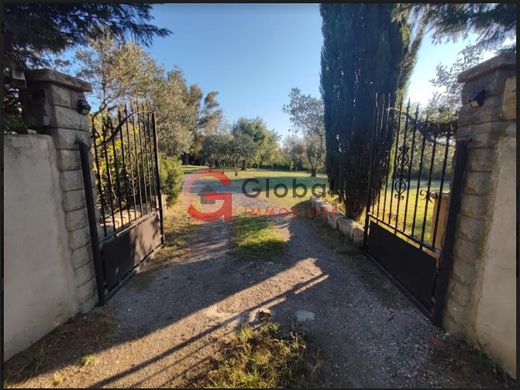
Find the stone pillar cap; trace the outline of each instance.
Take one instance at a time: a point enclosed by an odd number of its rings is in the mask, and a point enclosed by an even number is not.
[[[516,69],[516,58],[514,54],[508,53],[502,53],[463,72],[458,75],[458,82],[467,82],[480,77],[484,75],[494,71],[499,68],[512,69]]]
[[[92,90],[90,83],[75,77],[50,69],[35,69],[25,71],[25,76],[28,83],[33,82],[39,82],[56,84],[65,87],[69,88],[76,91],[85,92],[91,92]]]

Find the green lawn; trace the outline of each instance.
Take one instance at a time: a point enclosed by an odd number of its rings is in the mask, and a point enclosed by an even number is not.
[[[402,194],[402,198],[398,198],[395,192],[392,194],[390,185],[387,188],[385,201],[385,191],[380,192],[378,200],[371,209],[371,213],[377,215],[386,222],[395,225],[402,231],[421,239],[424,225],[424,239],[430,242],[433,240],[433,229],[432,222],[434,219],[435,205],[436,199],[431,199],[427,203],[424,191],[427,191],[427,183],[422,182],[418,191],[417,186],[417,182],[412,181],[410,189]],[[434,193],[440,191],[440,181],[432,181],[430,188],[430,192]],[[445,182],[443,185],[443,193],[449,192],[449,183]],[[442,203],[447,202],[443,198]],[[417,203],[417,209],[414,208]]]
[[[188,165],[182,165],[181,167],[184,174],[189,174],[196,170],[202,169],[206,169],[207,168],[206,166]]]
[[[258,183],[250,183],[245,187],[253,194],[258,187],[261,191],[259,197],[270,201],[284,208],[290,209],[307,200],[312,194],[312,185],[319,184],[328,187],[326,174],[319,174],[314,178],[307,172],[300,172],[280,171],[264,169],[249,169],[245,171],[239,171],[237,177],[232,169],[225,169],[225,173],[235,185],[241,186],[245,179],[257,179]],[[397,222],[398,228],[411,235],[413,226],[413,236],[421,238],[424,225],[424,239],[431,242],[433,238],[432,227],[435,200],[431,199],[427,206],[425,197],[421,190],[427,190],[426,180],[421,180],[418,198],[417,194],[417,181],[412,179],[409,191],[403,194],[403,198],[399,200],[399,212],[397,212],[398,200],[395,193],[391,194],[391,187],[387,186],[386,202],[383,191],[371,210],[381,218],[393,225]],[[339,212],[344,212],[344,206],[333,196],[327,194],[326,198]],[[274,193],[274,187],[284,184],[288,190],[287,195],[282,197],[278,196]],[[431,192],[438,192],[440,188],[440,181],[432,181],[430,189]],[[443,193],[449,192],[449,182],[445,181],[443,185]],[[298,187],[295,197],[293,193],[293,180],[294,178]],[[364,225],[365,219],[365,213],[356,221]],[[201,167],[187,166],[190,172]],[[283,193],[283,188],[278,188],[278,194]],[[303,185],[307,190],[305,196],[300,196],[304,194]],[[321,193],[321,187],[317,187],[316,191]],[[415,221],[414,225],[414,212],[416,202]],[[268,184],[270,190],[266,192]],[[405,206],[408,198],[408,206]],[[265,179],[269,179],[269,184]],[[392,212],[390,216],[390,207]]]

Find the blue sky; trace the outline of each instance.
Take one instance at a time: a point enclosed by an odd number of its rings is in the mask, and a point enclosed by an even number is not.
[[[205,93],[216,89],[226,119],[231,122],[241,117],[262,117],[270,128],[285,136],[290,128],[289,117],[281,111],[282,105],[288,102],[288,95],[291,87],[299,87],[303,92],[319,97],[320,54],[322,45],[321,22],[318,4],[158,4],[153,6],[154,24],[171,29],[173,34],[165,38],[156,38],[149,50],[153,58],[169,70],[176,65],[182,69],[188,82],[199,84]],[[426,103],[432,91],[429,81],[435,74],[435,66],[440,62],[447,64],[453,62],[457,54],[468,42],[461,42],[433,46],[428,36],[423,42],[409,88],[411,100]]]

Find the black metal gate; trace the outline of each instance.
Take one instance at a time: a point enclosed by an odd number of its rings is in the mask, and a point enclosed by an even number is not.
[[[410,113],[410,103],[404,108],[402,102],[394,104],[388,96],[378,94],[371,158],[365,229],[365,247],[368,253],[383,269],[435,323],[440,324],[450,270],[456,219],[460,202],[460,194],[466,158],[467,141],[455,141],[456,123],[434,121],[420,115],[418,108]]]
[[[112,112],[101,112],[92,119],[92,148],[80,142],[80,150],[88,213],[99,300],[101,305],[131,275],[138,265],[155,251],[164,242],[163,227],[163,213],[160,186],[156,128],[154,113],[143,104],[134,103]],[[95,192],[91,178],[91,159],[95,176]]]

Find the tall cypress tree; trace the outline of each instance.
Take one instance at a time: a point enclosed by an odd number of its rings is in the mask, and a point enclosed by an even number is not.
[[[321,87],[325,110],[326,153],[326,167],[331,191],[339,196],[344,203],[347,215],[352,218],[358,218],[363,212],[367,198],[369,159],[372,139],[371,138],[377,92],[387,93],[394,99],[403,92],[410,74],[423,32],[420,25],[412,42],[411,37],[411,27],[407,22],[407,16],[400,13],[399,18],[394,17],[394,4],[357,4],[321,4],[320,11],[323,19],[322,30],[324,38],[321,60]]]

